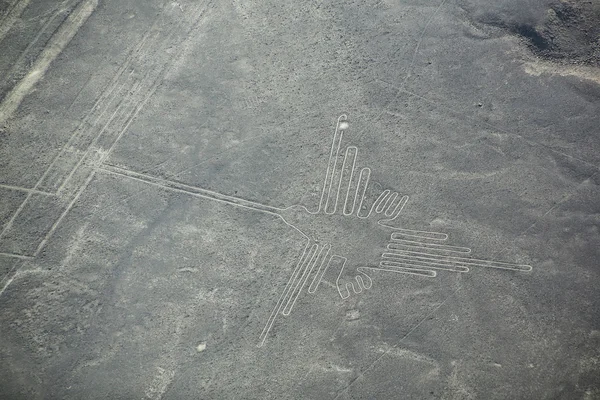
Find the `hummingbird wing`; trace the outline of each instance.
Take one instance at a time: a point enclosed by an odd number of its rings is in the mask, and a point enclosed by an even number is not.
[[[462,273],[469,272],[471,267],[480,267],[519,271],[531,271],[532,267],[528,265],[474,258],[470,257],[471,249],[466,247],[450,246],[408,236],[401,232],[393,232],[387,245],[386,250],[381,256],[380,266],[388,268],[415,268],[420,269],[425,268],[435,270],[443,270]]]

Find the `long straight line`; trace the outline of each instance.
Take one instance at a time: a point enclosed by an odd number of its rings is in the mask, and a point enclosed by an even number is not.
[[[457,265],[483,267],[504,269],[524,271],[531,271],[532,269],[531,265],[510,263],[506,262],[482,259],[459,257],[442,255],[427,253],[402,250],[393,250],[395,251],[383,253],[381,257],[390,259],[401,258],[415,258],[425,260],[451,264],[452,265]]]
[[[28,193],[49,196],[56,196],[56,194],[29,188],[26,188],[17,186],[2,184],[0,184],[0,188]]]
[[[454,266],[411,259],[406,260],[402,259],[385,259],[380,262],[380,266],[385,267],[393,267],[395,266],[411,268],[428,268],[447,271],[464,273],[469,271],[468,267],[462,266]]]
[[[103,164],[98,170],[117,175],[167,189],[173,191],[179,192],[194,196],[217,201],[232,205],[278,216],[282,210],[278,208],[227,195],[206,189],[188,185],[178,182],[155,177],[107,164]]]
[[[3,256],[13,258],[22,259],[24,260],[33,259],[33,257],[19,254],[3,252],[0,252],[0,256]]]
[[[36,256],[41,252],[45,245],[52,236],[62,221],[93,179],[96,173],[100,170],[99,168],[104,162],[110,154],[112,150],[149,99],[153,95],[163,78],[165,73],[169,66],[167,62],[162,68],[147,94],[145,96],[133,109],[126,120],[125,124],[108,150],[98,161],[94,163],[92,172],[90,174],[83,185],[79,189],[59,218],[53,225],[52,227],[35,251],[34,256]],[[86,155],[90,155],[90,148],[87,149]],[[204,12],[203,11],[196,21],[197,23]],[[149,76],[149,72],[143,80]],[[96,2],[98,0],[92,0]]]
[[[306,257],[308,256],[307,251],[312,248],[310,240],[308,240],[301,256],[298,260],[296,266],[289,279],[284,289],[279,298],[277,303],[273,309],[261,334],[259,338],[260,341],[257,347],[262,347],[266,340],[268,334],[287,297],[290,289],[303,264]]]
[[[461,247],[422,242],[406,240],[402,239],[396,239],[392,234],[392,238],[390,243],[388,243],[387,248],[391,250],[402,250],[405,248],[403,247],[426,249],[433,251],[438,251],[454,253],[467,254],[471,252],[471,249],[465,247]]]
[[[34,256],[37,256],[42,250],[45,245],[52,236],[64,218],[69,212],[81,195],[86,189],[93,179],[99,167],[106,159],[118,141],[123,135],[124,133],[148,100],[153,94],[156,89],[158,82],[161,78],[157,78],[157,80],[147,95],[131,112],[124,126],[117,137],[108,150],[99,160],[83,185],[79,189],[74,197],[58,219],[53,225],[35,251]]]
[[[285,316],[289,315],[305,285],[321,254],[323,250],[323,246],[319,250],[319,246],[315,244],[311,247],[310,252],[312,252],[311,256],[309,252],[310,259],[308,256],[306,260],[306,265],[304,271],[302,275],[295,285],[290,293],[290,296],[282,312]]]

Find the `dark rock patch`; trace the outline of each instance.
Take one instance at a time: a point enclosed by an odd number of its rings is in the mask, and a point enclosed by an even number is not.
[[[502,29],[522,38],[527,45],[534,54],[544,59],[576,64],[585,64],[595,66],[600,66],[600,2],[595,0],[577,1],[579,0],[523,1],[503,0],[493,5],[471,1],[461,4],[476,25],[485,25]]]

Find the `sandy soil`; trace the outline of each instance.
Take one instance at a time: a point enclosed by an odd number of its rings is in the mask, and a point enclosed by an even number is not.
[[[0,10],[0,399],[37,399],[600,399],[600,143],[599,6],[593,1],[456,0],[276,1],[2,0]]]

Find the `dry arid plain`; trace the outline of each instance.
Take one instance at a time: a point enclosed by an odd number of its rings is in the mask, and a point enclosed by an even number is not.
[[[0,400],[72,399],[212,399],[593,400],[600,396],[600,2],[579,0],[0,0]]]

